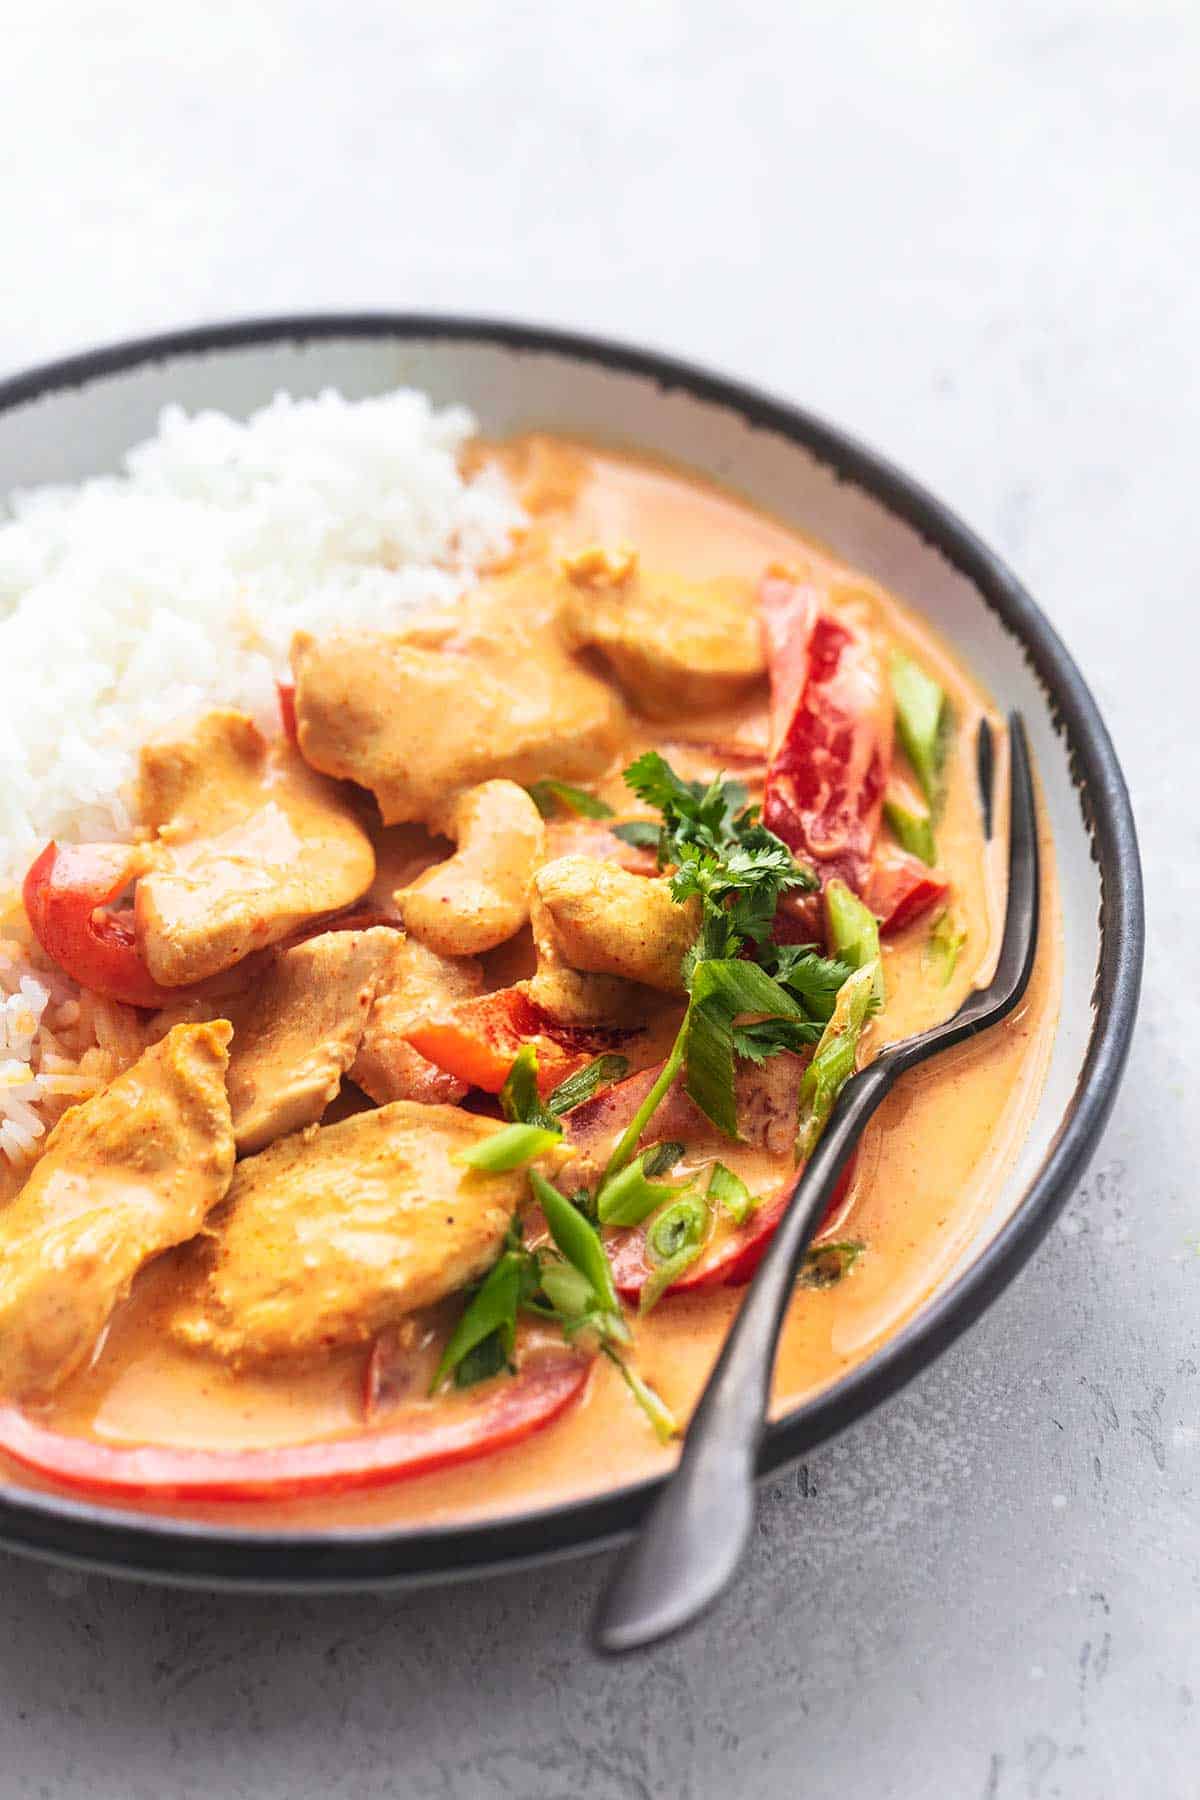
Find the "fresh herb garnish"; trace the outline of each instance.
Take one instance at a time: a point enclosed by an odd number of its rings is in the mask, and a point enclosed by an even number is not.
[[[683,1193],[660,1213],[646,1232],[645,1252],[652,1269],[639,1294],[639,1311],[649,1312],[663,1294],[697,1259],[703,1250],[711,1228],[712,1214],[706,1200],[695,1191]]]
[[[889,798],[884,801],[884,816],[889,827],[902,848],[929,866],[934,866],[937,858],[936,845],[931,817],[913,810],[898,799]]]
[[[642,1158],[643,1170],[647,1177],[654,1178],[667,1174],[678,1162],[684,1153],[685,1147],[681,1142],[665,1140],[654,1145],[646,1151]]]
[[[757,959],[773,978],[797,999],[807,1016],[824,1024],[831,1016],[838,991],[853,971],[850,964],[837,958],[822,956],[814,945],[777,945],[768,942],[759,949]]]
[[[550,1112],[557,1117],[564,1115],[580,1104],[594,1097],[600,1088],[622,1079],[628,1073],[629,1061],[625,1056],[615,1053],[605,1053],[560,1083],[549,1095],[546,1104]]]
[[[798,864],[787,846],[763,825],[742,784],[719,777],[707,785],[683,780],[658,752],[646,752],[625,771],[626,785],[663,815],[657,844],[659,866],[671,869],[669,888],[678,903],[699,899],[702,926],[681,970],[690,1001],[676,1041],[657,1079],[612,1152],[605,1173],[606,1182],[631,1161],[647,1123],[682,1069],[691,1100],[729,1137],[738,1137],[734,1082],[736,1054],[755,1061],[814,1041],[813,1023],[824,1023],[833,1009],[833,995],[849,973],[849,966],[818,957],[810,945],[791,949],[772,944],[770,936],[780,896],[793,889],[815,890],[816,876]],[[761,1016],[739,1026],[734,1022],[748,1014]]]
[[[861,1032],[872,1007],[876,975],[876,965],[868,963],[851,976],[839,993],[834,1011],[801,1081],[795,1160],[802,1162],[810,1156],[827,1122],[841,1088],[854,1071]]]
[[[647,1418],[660,1442],[665,1444],[678,1435],[679,1428],[674,1416],[658,1394],[619,1354],[610,1344],[602,1343],[601,1350],[617,1367],[629,1391]]]
[[[431,1385],[431,1394],[453,1373],[459,1386],[464,1386],[498,1372],[503,1365],[511,1367],[515,1343],[516,1317],[520,1305],[536,1288],[536,1261],[523,1245],[518,1224],[511,1226],[505,1250],[471,1297],[445,1347]]]
[[[822,1288],[832,1286],[849,1274],[865,1248],[861,1241],[846,1240],[815,1245],[808,1251],[797,1285],[808,1288]]]
[[[620,1315],[620,1308],[607,1255],[596,1229],[568,1199],[536,1170],[530,1170],[529,1178],[534,1195],[542,1209],[550,1234],[561,1253],[590,1283],[603,1310]]]
[[[821,1034],[821,1025],[814,1020],[785,1018],[770,1018],[735,1027],[732,1032],[732,1048],[735,1056],[761,1066],[769,1057],[784,1052],[795,1052],[818,1041]]]
[[[803,1024],[802,1010],[790,994],[753,961],[737,960],[703,960],[696,964],[687,1019],[686,1086],[690,1098],[725,1135],[737,1139],[738,1131],[734,1085],[734,1019],[745,1013],[760,1013]]]
[[[707,1191],[708,1202],[726,1211],[737,1226],[743,1225],[752,1212],[760,1203],[760,1198],[751,1194],[745,1182],[722,1163],[718,1162],[713,1165]]]
[[[549,1128],[529,1123],[518,1122],[509,1124],[456,1156],[455,1162],[484,1174],[507,1173],[531,1163],[561,1142],[561,1130],[556,1124]]]
[[[940,800],[950,711],[946,691],[913,659],[897,649],[891,656],[889,668],[898,737],[929,806],[936,810]]]
[[[561,1132],[561,1127],[550,1103],[543,1104],[538,1091],[538,1063],[536,1050],[532,1044],[524,1044],[514,1059],[499,1095],[499,1103],[506,1119],[515,1124],[533,1125],[552,1132]]]
[[[878,919],[868,906],[842,880],[835,878],[827,882],[824,894],[827,931],[831,945],[840,959],[852,969],[859,970],[868,965],[874,968],[873,1004],[883,1005],[885,994]]]
[[[605,819],[613,816],[614,809],[598,797],[579,787],[558,779],[547,778],[528,783],[527,790],[542,818],[552,818],[561,810],[589,819]]]
[[[923,967],[928,974],[938,979],[942,988],[949,984],[967,940],[967,929],[950,909],[943,908],[934,920],[922,954]]]
[[[631,1227],[637,1225],[668,1201],[673,1200],[681,1190],[677,1187],[650,1181],[646,1178],[645,1157],[639,1156],[603,1182],[598,1192],[596,1206],[598,1221],[604,1225]]]

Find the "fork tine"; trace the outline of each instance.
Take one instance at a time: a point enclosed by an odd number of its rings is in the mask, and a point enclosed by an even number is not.
[[[1037,812],[1027,734],[1021,715],[1015,711],[1009,714],[1010,796],[1008,891],[1004,932],[995,974],[988,990],[992,1002],[1006,1000],[1010,1009],[1023,995],[1033,966],[1039,910],[1040,878]]]

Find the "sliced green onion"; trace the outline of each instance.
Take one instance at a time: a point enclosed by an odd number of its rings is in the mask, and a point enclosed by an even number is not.
[[[679,1428],[673,1414],[661,1398],[626,1362],[609,1344],[602,1344],[601,1348],[618,1369],[629,1391],[648,1419],[660,1443],[667,1443],[678,1434]]]
[[[707,1190],[707,1198],[711,1204],[720,1207],[740,1226],[745,1223],[750,1214],[760,1203],[759,1197],[751,1195],[746,1183],[722,1163],[718,1162],[713,1165]]]
[[[593,1097],[599,1089],[623,1078],[628,1072],[629,1062],[625,1055],[606,1053],[567,1078],[552,1090],[545,1103],[551,1114],[560,1116]]]
[[[855,970],[872,964],[875,978],[874,998],[877,1005],[882,1005],[885,998],[878,920],[868,906],[841,879],[833,878],[826,884],[824,896],[827,927],[830,944],[838,958]]]
[[[949,984],[968,936],[967,930],[949,909],[943,909],[935,918],[923,950],[922,961],[925,972],[938,980],[942,988]]]
[[[798,1163],[810,1157],[827,1122],[841,1088],[854,1070],[861,1032],[871,1007],[876,973],[875,966],[869,963],[853,974],[840,990],[833,1014],[801,1082],[795,1155]]]
[[[693,980],[687,1041],[687,1091],[691,1099],[724,1134],[737,1140],[738,1134],[734,1080],[734,1021],[740,1014],[757,1013],[803,1021],[803,1012],[796,1000],[755,963],[740,959],[714,960],[697,963]]]
[[[523,1123],[512,1123],[496,1132],[469,1149],[458,1154],[455,1159],[458,1163],[482,1173],[493,1174],[508,1172],[530,1163],[561,1142],[561,1130]]]
[[[890,660],[890,678],[895,710],[897,735],[924,795],[931,808],[936,806],[940,798],[942,769],[945,755],[945,730],[948,714],[948,700],[944,689],[918,663],[901,651],[894,651]]]
[[[815,1245],[808,1252],[797,1284],[810,1288],[822,1288],[834,1285],[849,1274],[865,1247],[861,1241],[846,1240]]]
[[[703,1250],[711,1225],[711,1212],[705,1200],[696,1193],[688,1193],[675,1200],[654,1222],[646,1233],[646,1257],[653,1267],[639,1295],[639,1311],[649,1312],[663,1294],[697,1259]]]
[[[530,783],[526,789],[543,818],[553,818],[560,808],[585,818],[602,819],[612,817],[614,809],[598,797],[579,787],[554,778],[547,778]]]
[[[454,1385],[460,1389],[470,1387],[482,1381],[490,1379],[511,1368],[503,1334],[500,1330],[495,1330],[463,1357],[454,1370]]]
[[[669,1172],[684,1154],[685,1146],[679,1142],[666,1140],[653,1145],[642,1158],[643,1173],[650,1178],[655,1178]]]
[[[588,1220],[548,1181],[536,1169],[531,1169],[529,1178],[535,1198],[540,1204],[553,1240],[564,1257],[591,1283],[604,1309],[616,1313],[620,1310],[609,1261],[598,1233]]]
[[[512,1122],[539,1126],[544,1129],[555,1131],[560,1129],[554,1115],[541,1101],[538,1089],[538,1063],[536,1050],[532,1044],[525,1044],[520,1049],[499,1094],[501,1108],[506,1118]]]
[[[645,1177],[645,1158],[640,1156],[603,1183],[597,1195],[597,1214],[600,1224],[627,1227],[635,1226],[679,1193],[679,1188],[650,1182]]]
[[[884,804],[884,814],[891,831],[903,848],[930,867],[936,863],[936,845],[930,815],[916,813],[897,800],[887,799]]]
[[[582,1317],[598,1303],[596,1292],[590,1280],[570,1263],[547,1261],[541,1271],[541,1288],[555,1311],[568,1321]]]
[[[436,1392],[448,1376],[462,1364],[467,1357],[495,1333],[499,1334],[506,1361],[511,1359],[515,1338],[516,1313],[521,1296],[521,1252],[509,1250],[503,1253],[466,1307],[446,1345],[431,1384],[430,1393]]]
[[[641,1134],[677,1076],[685,1058],[690,1014],[690,1007],[682,1022],[673,1047],[658,1076],[615,1146],[604,1171],[605,1182],[628,1163],[636,1151]]]

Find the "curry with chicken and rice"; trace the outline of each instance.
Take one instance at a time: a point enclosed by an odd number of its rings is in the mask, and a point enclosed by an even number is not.
[[[0,1219],[0,1450],[36,1478],[144,1505],[403,1519],[474,1513],[607,1485],[662,1465],[842,1084],[873,1047],[947,1015],[989,963],[1002,909],[1001,830],[989,841],[980,816],[972,745],[994,707],[944,645],[892,596],[738,500],[679,472],[576,444],[533,437],[485,451],[520,492],[530,523],[509,556],[462,605],[381,631],[297,633],[274,736],[237,710],[214,710],[142,750],[134,842],[47,845],[25,877],[24,908],[42,951],[86,989],[142,1010],[150,1047],[103,1091],[65,1114]],[[1049,930],[1028,1000],[1005,1030],[946,1059],[888,1102],[849,1171],[800,1278],[776,1377],[781,1404],[830,1381],[896,1328],[959,1252],[1019,1138],[1046,1064],[1057,990],[1057,946]],[[456,1465],[489,1456],[487,1483]]]

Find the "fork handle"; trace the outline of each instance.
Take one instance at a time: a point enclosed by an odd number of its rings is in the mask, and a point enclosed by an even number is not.
[[[839,1177],[865,1125],[895,1081],[896,1069],[888,1059],[868,1065],[846,1084],[749,1289],[690,1424],[677,1467],[603,1595],[592,1632],[597,1649],[615,1654],[650,1644],[682,1628],[713,1603],[730,1580],[743,1554],[753,1523],[756,1462],[763,1435],[778,1340],[800,1263],[824,1216]]]

